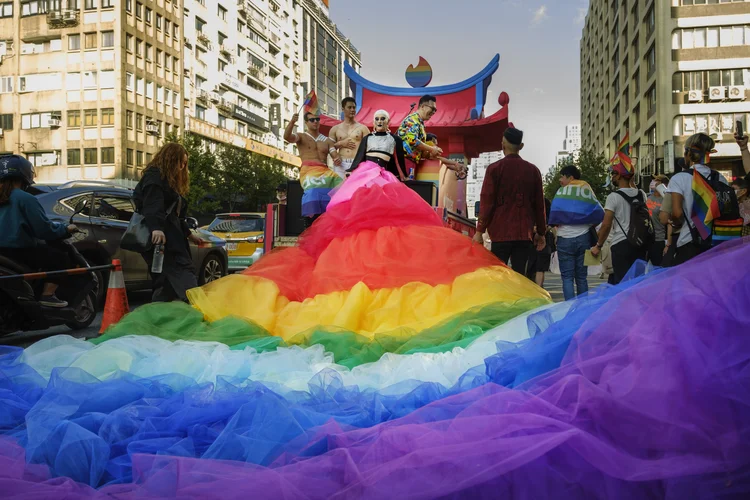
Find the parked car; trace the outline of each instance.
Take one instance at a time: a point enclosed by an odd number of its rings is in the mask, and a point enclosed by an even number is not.
[[[82,181],[74,181],[59,186],[47,185],[34,185],[28,191],[36,195],[50,219],[67,223],[79,202],[85,199],[89,202],[81,213],[74,216],[73,221],[83,232],[84,236],[77,238],[74,245],[83,256],[93,265],[101,265],[109,263],[113,259],[118,259],[122,262],[125,285],[128,290],[147,290],[151,288],[151,281],[148,272],[148,266],[140,254],[121,249],[119,245],[122,236],[136,208],[132,199],[132,190],[104,182]],[[228,269],[228,259],[223,240],[207,232],[197,230],[198,234],[207,244],[199,246],[191,245],[191,254],[197,273],[198,283],[202,285],[225,276]],[[105,273],[97,277],[104,286],[100,287],[99,298],[101,304],[105,296],[109,276]]]
[[[227,242],[228,259],[230,272],[243,270],[256,262],[264,252],[265,213],[223,213],[217,215],[213,222],[204,228]]]

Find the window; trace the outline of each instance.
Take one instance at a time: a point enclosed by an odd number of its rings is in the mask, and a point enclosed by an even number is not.
[[[640,92],[640,73],[638,69],[634,74],[633,79],[633,86],[635,95],[638,95]]]
[[[157,14],[156,17],[156,26],[157,30],[161,30],[162,28],[162,16],[159,14]]]
[[[96,148],[84,148],[84,165],[94,165],[98,163],[98,152]]]
[[[71,51],[76,51],[80,50],[81,47],[80,42],[80,35],[76,34],[74,35],[68,35],[68,50]]]
[[[126,11],[129,13],[133,12],[132,11],[132,0],[125,0],[126,4]]]
[[[67,165],[81,165],[81,153],[80,149],[67,149]]]
[[[67,113],[67,124],[68,128],[77,128],[81,126],[81,114],[80,110],[69,110]]]
[[[161,85],[157,85],[156,88],[156,101],[159,102],[163,102],[164,98],[164,89]]]
[[[649,10],[646,17],[645,24],[647,36],[649,38],[654,31],[655,27],[655,11],[653,5]]]
[[[7,130],[13,130],[13,114],[4,114],[0,115],[0,129]]]
[[[171,31],[171,21],[167,19],[165,19],[165,29],[164,29],[166,36],[167,34],[168,36]]]
[[[97,109],[90,109],[88,110],[84,110],[84,127],[92,127],[97,126]]]
[[[145,158],[146,161],[146,165],[149,165],[151,163],[153,156],[151,153],[146,153]]]
[[[158,49],[156,51],[156,65],[159,67],[163,66],[162,65],[163,58],[163,54],[162,50]]]
[[[0,94],[11,93],[13,92],[13,86],[14,76],[8,76],[6,77],[0,77]]]
[[[647,65],[647,73],[650,77],[655,70],[656,63],[655,58],[655,46],[652,46],[648,52],[646,57]]]
[[[33,92],[55,90],[62,90],[62,73],[42,73],[40,74],[33,74],[21,76],[19,78],[19,85],[18,92]]]
[[[39,113],[22,114],[22,129],[49,128],[49,121],[53,116],[57,118],[61,116],[60,112],[43,112]]]
[[[221,115],[218,115],[218,127],[224,129],[228,128],[227,127],[227,118]]]
[[[106,108],[101,110],[101,124],[104,126],[114,126],[114,108]]]
[[[132,149],[127,149],[126,152],[126,165],[131,167],[133,166],[134,156],[134,150]]]
[[[143,78],[137,77],[136,78],[136,93],[140,95],[144,95],[144,82]]]
[[[205,120],[206,118],[206,108],[204,108],[198,105],[196,105],[195,112],[196,119],[197,118],[201,120]]]
[[[21,17],[29,16],[46,13],[47,11],[47,0],[30,0],[32,1],[22,2],[21,5]]]
[[[146,81],[146,98],[151,99],[155,98],[154,97],[154,83],[150,81]]]
[[[220,59],[218,61],[218,67],[219,71],[223,72],[227,71],[226,70],[227,63],[224,61]]]
[[[136,45],[135,43],[136,51],[136,56],[139,57],[143,57],[143,41],[140,39],[136,39]]]
[[[218,16],[221,20],[226,21],[227,17],[227,9],[226,9],[220,5],[218,5]]]
[[[97,7],[97,1],[95,0],[85,0],[84,5],[85,10],[95,10]]]
[[[97,33],[93,32],[95,33],[88,33],[84,34],[84,48],[87,49],[93,49],[97,48]]]
[[[136,117],[136,130],[139,131],[143,131],[143,115],[137,112]]]
[[[134,90],[133,82],[134,80],[134,75],[131,73],[127,72],[126,75],[126,89],[131,91]]]
[[[0,3],[0,18],[6,18],[13,17],[13,2],[8,2],[4,3]]]
[[[652,86],[647,93],[648,109],[648,113],[650,117],[655,111],[656,105],[656,86]]]
[[[114,0],[102,0],[101,4],[101,8],[104,9],[114,8]]]
[[[640,129],[640,117],[641,113],[640,109],[640,105],[637,105],[634,110],[633,114],[633,118],[634,130],[637,131]]]
[[[126,34],[126,49],[127,51],[132,53],[133,52],[134,44],[134,38],[131,34]]]
[[[179,61],[177,57],[175,56],[172,61],[172,69],[175,74],[178,74],[179,72]]]
[[[150,25],[152,22],[152,11],[150,8],[146,8],[145,11],[145,22]]]
[[[153,51],[153,46],[150,44],[146,43],[145,59],[148,61],[152,61]]]
[[[115,220],[123,222],[129,222],[134,212],[134,208],[133,203],[130,197],[118,196],[108,196],[96,197],[94,205],[94,213],[96,217],[111,220]]]
[[[237,121],[237,133],[242,136],[246,136],[247,134],[247,128],[246,124],[239,121]]]
[[[203,28],[205,27],[206,23],[202,18],[196,17],[195,20],[195,28],[198,33],[202,33]]]
[[[49,166],[54,166],[59,165],[60,159],[60,151],[49,151],[45,152],[26,153],[27,159],[31,162],[34,167]]]
[[[171,71],[171,62],[172,58],[169,54],[165,55],[165,69],[167,72]]]
[[[127,112],[126,110],[126,125],[128,129],[133,129],[134,114],[132,111],[128,110]]]
[[[175,24],[173,24],[173,36],[175,39],[179,39],[179,25]]]
[[[141,19],[142,17],[143,7],[142,3],[138,2],[136,2],[136,9],[135,14],[138,19]]]
[[[101,33],[102,40],[100,45],[104,48],[110,48],[114,47],[114,32],[112,31],[105,31]]]
[[[114,70],[104,70],[99,73],[100,79],[99,83],[99,87],[103,89],[113,89],[115,86],[115,74]]]
[[[750,45],[750,25],[737,25],[733,26],[711,27],[686,28],[675,30],[672,35],[672,48],[676,50],[681,49],[707,48],[726,47]]]
[[[115,161],[115,147],[106,147],[101,149],[101,164],[113,164]]]
[[[143,152],[141,151],[137,151],[136,154],[137,161],[136,164],[137,167],[142,167],[144,166],[143,159]]]

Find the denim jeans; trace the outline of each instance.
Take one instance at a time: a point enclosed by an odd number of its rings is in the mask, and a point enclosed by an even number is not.
[[[587,268],[584,264],[584,259],[586,250],[590,249],[590,238],[588,232],[575,238],[557,238],[557,247],[559,266],[562,277],[563,291],[565,301],[574,298],[576,294],[574,288],[574,280],[577,288],[578,295],[582,295],[588,291],[587,275]]]

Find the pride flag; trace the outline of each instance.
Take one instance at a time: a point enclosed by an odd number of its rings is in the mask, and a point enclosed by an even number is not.
[[[566,186],[559,188],[551,204],[550,214],[548,223],[552,225],[597,225],[601,223],[604,216],[604,212],[591,187],[587,182],[580,180],[574,180]]]
[[[303,107],[304,111],[313,115],[318,116],[320,115],[320,108],[317,96],[315,90],[311,90],[307,95],[304,102]]]
[[[612,159],[611,158],[610,164],[613,165],[621,164],[625,167],[628,172],[632,173],[633,169],[632,160],[630,156],[629,132],[627,132],[625,136],[622,140],[618,146],[617,151]]]
[[[696,170],[694,170],[692,183],[693,203],[691,214],[691,218],[702,239],[706,239],[712,234],[712,224],[713,220],[718,218],[721,214],[716,193],[706,179]]]

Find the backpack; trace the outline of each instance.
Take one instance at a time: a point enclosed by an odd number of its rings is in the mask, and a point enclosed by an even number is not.
[[[650,246],[655,240],[655,233],[653,223],[648,208],[645,196],[640,192],[634,197],[629,196],[619,190],[615,192],[625,199],[631,208],[629,229],[626,233],[619,221],[615,218],[618,225],[625,235],[628,241],[632,246],[642,248]]]
[[[727,184],[721,182],[721,174],[713,169],[707,181],[716,194],[721,216],[713,220],[712,227],[712,234],[704,241],[694,226],[689,225],[693,239],[693,243],[703,250],[706,250],[724,241],[741,237],[743,221],[740,215],[739,207],[739,203],[733,188]],[[692,176],[695,170],[691,168],[684,171]]]

